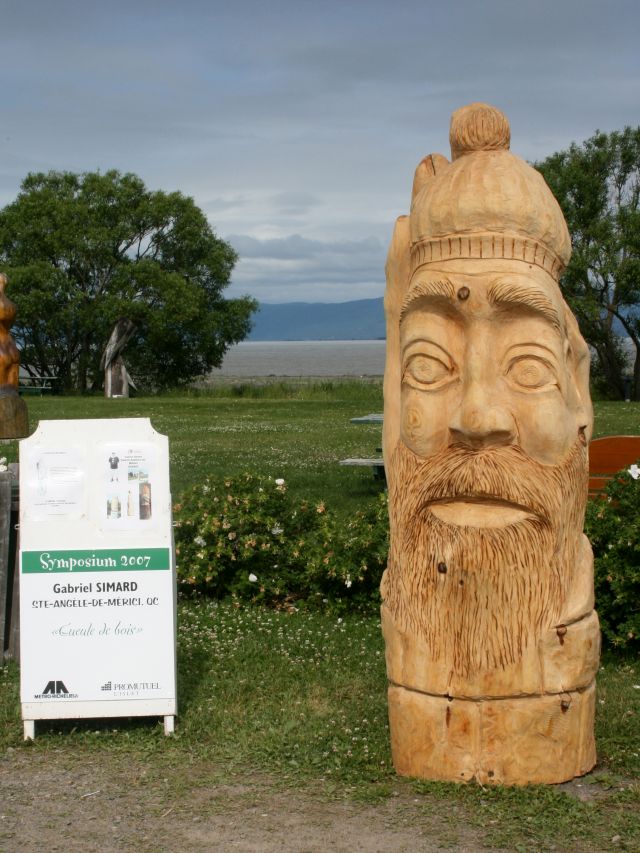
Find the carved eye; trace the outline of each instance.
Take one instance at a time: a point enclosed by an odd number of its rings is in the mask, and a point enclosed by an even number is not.
[[[550,364],[544,360],[533,356],[523,356],[513,361],[510,366],[507,372],[509,379],[522,388],[532,390],[536,390],[553,385],[557,385],[557,378],[554,370]]]
[[[410,384],[421,387],[433,388],[442,384],[451,377],[452,371],[450,367],[441,360],[431,355],[423,354],[416,354],[410,358],[405,367],[403,379]]]

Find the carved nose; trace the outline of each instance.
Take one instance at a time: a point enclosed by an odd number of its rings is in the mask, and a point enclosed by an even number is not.
[[[496,401],[490,401],[483,389],[476,386],[476,389],[470,389],[452,419],[450,425],[451,443],[462,444],[474,449],[509,445],[515,442],[517,438],[517,431],[515,421],[510,411]]]

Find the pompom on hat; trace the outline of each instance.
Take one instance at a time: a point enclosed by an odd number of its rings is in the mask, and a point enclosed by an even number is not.
[[[441,155],[432,154],[422,160],[415,173],[410,219],[411,273],[427,265],[448,260],[489,258],[518,260],[541,267],[558,281],[570,258],[571,252],[570,236],[560,207],[540,173],[509,151],[510,129],[508,120],[500,110],[484,103],[474,103],[457,110],[452,116],[450,128],[451,162]]]

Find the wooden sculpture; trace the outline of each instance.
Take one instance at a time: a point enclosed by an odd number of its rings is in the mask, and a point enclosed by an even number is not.
[[[26,404],[18,395],[20,354],[17,347],[10,333],[10,329],[15,319],[16,313],[16,305],[4,294],[8,279],[4,274],[0,274],[0,439],[11,439],[25,437],[28,433],[28,418]]]
[[[130,386],[136,387],[128,372],[122,356],[123,351],[135,333],[136,329],[135,324],[129,319],[121,318],[115,324],[101,359],[100,366],[105,372],[104,393],[106,398],[123,397],[128,398]]]
[[[560,782],[585,773],[594,766],[594,679],[599,659],[599,627],[593,599],[593,557],[582,530],[588,478],[588,443],[592,430],[588,349],[557,284],[570,256],[570,238],[561,210],[540,174],[509,151],[510,125],[500,110],[476,103],[455,112],[451,122],[452,163],[437,153],[424,158],[416,170],[410,214],[397,220],[387,263],[387,359],[385,375],[384,455],[389,487],[391,541],[388,565],[381,586],[393,760],[398,773],[430,779],[512,784]]]

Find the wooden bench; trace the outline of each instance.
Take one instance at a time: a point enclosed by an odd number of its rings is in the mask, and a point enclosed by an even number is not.
[[[608,483],[617,472],[640,460],[640,436],[615,435],[598,438],[591,441],[589,448],[589,498],[592,499],[602,495]]]
[[[339,465],[350,466],[371,467],[373,469],[374,477],[377,479],[384,479],[385,477],[384,463],[382,457],[374,457],[370,458],[349,458],[341,460]]]

